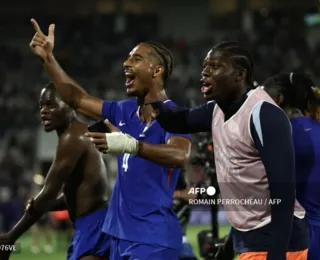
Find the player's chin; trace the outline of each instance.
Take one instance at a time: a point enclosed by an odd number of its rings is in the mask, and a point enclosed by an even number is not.
[[[51,126],[45,126],[43,127],[45,132],[50,132],[54,130],[56,129]]]
[[[215,94],[212,90],[210,91],[209,91],[205,93],[203,93],[203,96],[206,101],[216,100],[217,95],[218,97],[217,93]]]
[[[130,97],[134,97],[139,96],[139,92],[133,87],[128,87],[126,91],[127,96]]]
[[[223,101],[225,99],[226,95],[226,93],[225,93],[219,89],[215,87],[212,87],[209,92],[203,93],[206,101],[213,101],[211,100],[218,101]]]

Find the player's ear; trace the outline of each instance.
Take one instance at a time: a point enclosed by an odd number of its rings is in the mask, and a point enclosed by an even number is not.
[[[281,107],[281,106],[284,102],[284,95],[280,93],[280,95],[279,93],[276,101],[277,105]]]
[[[156,65],[153,76],[156,77],[162,77],[163,71],[164,73],[164,68],[160,65]]]
[[[247,70],[245,69],[241,69],[239,70],[238,71],[238,72],[236,76],[236,81],[239,82],[244,81],[246,79],[247,75]]]

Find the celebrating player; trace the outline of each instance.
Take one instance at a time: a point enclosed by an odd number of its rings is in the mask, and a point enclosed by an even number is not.
[[[108,251],[110,247],[111,240],[108,235],[101,231],[107,211],[107,186],[105,166],[100,154],[88,139],[84,136],[87,130],[86,125],[78,121],[73,110],[65,103],[61,99],[57,94],[53,84],[50,84],[42,90],[40,98],[40,112],[42,123],[46,132],[56,130],[59,139],[55,158],[45,179],[44,186],[40,192],[35,198],[30,200],[26,208],[25,213],[19,222],[13,228],[9,233],[0,236],[0,243],[12,244],[47,212],[68,209],[70,217],[74,223],[75,231],[73,239],[68,250],[68,260],[97,260],[108,259]],[[57,197],[63,186],[63,194],[57,198]],[[4,260],[6,257],[1,255],[1,259]]]
[[[318,100],[312,88],[314,84],[310,76],[302,73],[289,73],[272,77],[264,83],[264,88],[273,98],[286,113],[290,118],[292,129],[293,140],[295,151],[295,159],[297,190],[297,198],[306,211],[306,216],[309,226],[309,239],[308,260],[320,260],[320,254],[319,250],[320,240],[320,195],[319,191],[320,171],[320,126],[319,122],[315,121],[316,117],[315,110]],[[304,116],[304,114],[310,114],[314,119]]]
[[[201,81],[202,85],[202,91],[207,99],[216,100],[193,109],[171,108],[158,102],[151,103],[155,110],[153,114],[164,129],[171,132],[212,132],[214,145],[215,160],[219,185],[222,198],[235,199],[259,198],[264,204],[234,204],[225,205],[227,216],[233,228],[231,234],[235,251],[240,253],[240,260],[279,259],[306,259],[308,243],[306,236],[307,225],[304,219],[305,212],[295,200],[294,152],[292,143],[290,122],[284,112],[280,109],[263,89],[259,88],[251,91],[254,62],[250,54],[241,44],[233,42],[224,42],[213,47],[208,53],[204,61]],[[271,203],[277,198],[282,203]]]
[[[42,59],[45,67],[62,98],[72,107],[82,113],[93,118],[104,118],[109,120],[111,124],[119,128],[121,132],[115,132],[110,134],[98,133],[87,133],[100,151],[118,154],[118,174],[105,221],[103,231],[112,236],[111,259],[151,259],[178,259],[182,242],[182,232],[178,219],[172,209],[172,199],[179,173],[186,163],[190,154],[191,144],[189,135],[172,134],[162,129],[156,121],[152,121],[151,110],[139,105],[154,101],[161,101],[170,106],[174,106],[173,102],[168,99],[165,91],[172,71],[173,63],[172,55],[168,49],[161,44],[148,42],[137,45],[130,53],[124,64],[124,70],[126,77],[127,95],[138,98],[116,102],[112,101],[104,101],[89,95],[63,71],[53,56],[54,34],[54,25],[50,25],[48,36],[44,35],[36,22],[32,20],[36,33],[30,45],[32,51]]]

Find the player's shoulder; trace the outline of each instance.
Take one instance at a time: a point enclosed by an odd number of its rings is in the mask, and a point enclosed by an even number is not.
[[[117,102],[118,110],[120,114],[124,114],[128,115],[137,110],[138,106],[137,107],[137,102],[136,98],[130,98],[132,99],[128,99],[122,100]]]
[[[259,116],[264,116],[267,114],[269,114],[269,116],[274,115],[278,115],[283,117],[283,116],[287,118],[287,116],[283,110],[280,107],[273,103],[265,100],[260,100],[260,101],[256,103],[252,111],[252,114],[259,114]]]
[[[117,101],[119,107],[137,107],[137,102],[135,98],[129,98],[131,99],[126,99],[119,101]]]
[[[304,129],[304,130],[308,131],[312,129],[313,130],[317,129],[318,132],[320,129],[320,123],[310,118],[305,116],[302,116],[300,117],[293,118],[290,120],[292,125],[295,129],[300,128]]]
[[[254,125],[262,126],[261,125],[277,128],[278,127],[282,127],[285,125],[289,126],[291,128],[290,120],[286,114],[280,107],[273,103],[268,101],[262,100],[255,105],[255,106],[252,111],[251,116],[251,122]]]
[[[59,140],[58,143],[61,148],[72,146],[76,150],[80,150],[84,144],[88,143],[87,140],[88,138],[85,137],[85,133],[87,132],[87,127],[84,123],[80,122],[76,122],[64,132],[64,133],[59,136]]]
[[[293,123],[306,124],[310,124],[310,125],[314,123],[314,121],[310,118],[305,116],[301,116],[299,117],[295,117],[290,119],[291,122]]]

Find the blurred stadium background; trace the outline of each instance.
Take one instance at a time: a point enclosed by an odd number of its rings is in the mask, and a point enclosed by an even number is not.
[[[199,81],[202,61],[207,50],[221,40],[237,40],[247,46],[253,54],[256,62],[255,76],[256,82],[261,82],[269,76],[280,71],[301,70],[309,72],[316,78],[315,72],[320,70],[320,58],[319,31],[320,25],[319,2],[315,0],[148,0],[72,0],[39,1],[10,0],[0,3],[0,180],[0,231],[5,232],[18,220],[23,211],[26,201],[38,191],[53,158],[56,145],[56,134],[45,134],[40,127],[37,102],[41,87],[48,83],[48,78],[40,63],[31,53],[28,46],[33,34],[30,18],[34,16],[45,32],[51,22],[56,23],[56,38],[55,53],[63,68],[68,72],[86,89],[93,95],[110,100],[125,98],[125,90],[122,63],[133,46],[141,41],[148,40],[157,40],[168,46],[174,54],[176,64],[169,87],[170,96],[177,104],[191,106],[204,102],[200,93]],[[57,242],[66,241],[66,233],[57,233],[54,217],[49,217],[48,223],[55,236],[52,253],[32,253],[32,237],[30,232],[21,239],[22,254],[13,254],[13,260],[45,259],[63,259],[66,254],[67,243],[57,246]],[[197,254],[197,232],[210,228],[210,210],[206,208],[193,208],[188,234]],[[105,156],[111,193],[116,173],[115,157]],[[202,165],[189,166],[188,173],[190,181],[194,183],[205,177]],[[227,222],[222,208],[219,213],[220,235],[228,233]],[[43,237],[40,242],[45,245]]]

